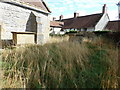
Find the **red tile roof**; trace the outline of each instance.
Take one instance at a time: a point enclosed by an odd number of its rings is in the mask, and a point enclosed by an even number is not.
[[[118,31],[120,32],[120,20],[115,20],[117,21],[109,21],[105,29],[115,31],[115,32]]]
[[[99,14],[95,14],[84,16],[82,16],[74,18],[64,19],[62,20],[64,23],[63,29],[78,29],[83,28],[94,27],[101,18],[103,14],[101,13],[97,13]]]
[[[48,12],[51,12],[43,0],[20,0],[22,1],[29,4],[33,6],[41,9]]]
[[[51,21],[50,24],[51,27],[57,27],[62,28],[62,27],[64,24],[64,22],[56,21]]]

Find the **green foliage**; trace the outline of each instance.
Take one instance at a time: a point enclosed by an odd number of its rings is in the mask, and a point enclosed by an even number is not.
[[[48,34],[51,36],[62,37],[66,35],[64,34],[53,34],[52,33]]]

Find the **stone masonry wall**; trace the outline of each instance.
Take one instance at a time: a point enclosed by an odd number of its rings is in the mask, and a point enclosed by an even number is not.
[[[31,30],[33,33],[33,31],[37,31],[39,35],[40,33],[41,37],[39,36],[36,37],[40,37],[37,39],[40,39],[40,41],[36,43],[41,44],[46,43],[49,38],[49,30],[50,28],[49,21],[50,23],[49,16],[43,14],[39,12],[34,11],[21,7],[5,3],[0,2],[0,24],[2,25],[1,34],[1,39],[4,40],[12,40],[12,33],[10,32],[26,32],[28,30],[28,31]],[[36,18],[37,20],[37,17],[41,17],[40,18],[40,22],[38,23],[37,24],[36,28],[37,26],[37,30],[34,30],[29,29],[31,26],[31,25],[35,26],[33,24],[29,24],[27,23],[32,22],[30,18],[31,14],[33,14],[36,16],[35,20],[33,21],[35,22],[36,19],[36,21],[37,22]],[[41,23],[42,27],[38,27],[39,26],[38,24]]]

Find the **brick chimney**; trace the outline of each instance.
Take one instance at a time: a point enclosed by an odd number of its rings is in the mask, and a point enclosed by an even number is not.
[[[120,0],[117,5],[118,7],[118,18],[120,21]]]
[[[63,19],[63,15],[60,15],[59,20],[62,20]]]
[[[53,21],[55,21],[55,19],[57,18],[53,17]]]
[[[78,17],[79,15],[79,13],[75,12],[74,13],[74,18]]]
[[[107,8],[105,3],[103,7],[102,13],[107,13]]]

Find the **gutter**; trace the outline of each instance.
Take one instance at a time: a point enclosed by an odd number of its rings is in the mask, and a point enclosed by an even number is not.
[[[51,11],[46,3],[47,2],[45,2],[42,0],[43,3],[49,12],[51,13]]]

